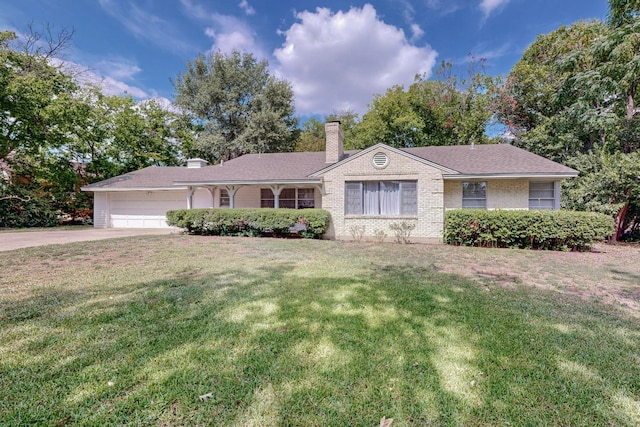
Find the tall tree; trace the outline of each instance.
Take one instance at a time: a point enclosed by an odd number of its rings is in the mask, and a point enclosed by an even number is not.
[[[324,124],[330,121],[340,121],[342,130],[344,134],[345,144],[345,148],[350,148],[353,137],[358,121],[358,114],[350,110],[335,113],[324,117],[324,123],[315,118],[312,118],[302,124],[300,136],[296,142],[295,151],[301,152],[310,151],[325,151],[326,136]]]
[[[525,52],[508,77],[497,103],[499,117],[511,128],[516,143],[536,153],[573,165],[582,173],[579,177],[566,184],[566,205],[576,209],[608,211],[616,218],[616,231],[614,239],[620,237],[628,225],[638,220],[638,197],[640,190],[637,153],[640,148],[640,116],[637,108],[640,79],[640,3],[636,0],[611,0],[608,21],[579,22],[569,27],[562,27],[552,33],[540,36]]]
[[[448,74],[451,65],[443,64],[441,80],[426,80],[418,75],[416,81],[406,90],[401,86],[393,86],[384,94],[375,95],[369,109],[355,129],[351,148],[363,148],[381,142],[398,147],[412,147],[432,145],[452,145],[489,142],[484,129],[493,117],[489,107],[493,80],[479,73],[473,74],[468,81]]]
[[[60,125],[66,121],[66,107],[76,86],[75,81],[58,67],[51,65],[48,60],[51,54],[50,50],[35,49],[34,51],[17,49],[18,40],[15,33],[3,30],[0,34],[0,161],[7,161],[8,157],[19,151],[36,151],[44,146],[55,147],[63,144],[66,137]],[[52,49],[56,49],[55,42],[52,41]],[[32,45],[26,44],[27,49]]]
[[[293,92],[289,83],[275,78],[269,74],[267,62],[257,60],[252,54],[235,51],[228,56],[220,52],[206,56],[199,56],[192,62],[187,62],[187,70],[178,76],[174,84],[176,92],[176,104],[192,115],[194,120],[200,127],[195,143],[194,148],[203,157],[211,162],[231,159],[246,153],[292,151],[298,135],[297,120],[294,115]]]

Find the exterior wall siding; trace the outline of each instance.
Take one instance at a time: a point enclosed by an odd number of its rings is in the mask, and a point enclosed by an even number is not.
[[[213,207],[213,199],[208,189],[204,188],[197,188],[192,197],[193,209],[201,208],[208,208]]]
[[[104,192],[95,192],[94,195],[94,213],[93,211],[94,228],[107,228],[109,223],[108,200],[108,193]]]
[[[324,188],[322,206],[332,214],[331,225],[326,237],[332,239],[352,239],[352,227],[364,227],[363,239],[372,239],[378,230],[385,232],[388,240],[393,240],[395,233],[388,227],[392,224],[404,221],[416,225],[411,234],[411,240],[425,242],[441,242],[443,234],[444,208],[444,183],[441,170],[385,148],[380,148],[353,159],[323,174]],[[381,216],[345,215],[345,181],[379,181],[382,180],[417,180],[417,205],[418,212],[416,216]],[[384,153],[388,158],[388,163],[383,169],[373,165],[373,157],[378,153]]]

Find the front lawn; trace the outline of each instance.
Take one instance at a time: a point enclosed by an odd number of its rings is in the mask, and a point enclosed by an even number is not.
[[[51,246],[6,252],[0,256],[0,425],[223,425],[378,426],[382,417],[395,419],[392,426],[433,425],[640,425],[640,265],[640,248],[600,246],[595,253],[558,253],[437,246],[165,235]]]

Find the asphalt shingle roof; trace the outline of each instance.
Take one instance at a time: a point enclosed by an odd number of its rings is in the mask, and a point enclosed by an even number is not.
[[[575,170],[558,163],[532,153],[509,144],[482,144],[484,145],[434,146],[402,149],[406,152],[466,175],[525,174],[576,174]]]
[[[296,181],[317,181],[308,176],[328,166],[325,162],[325,152],[306,152],[304,153],[280,153],[248,154],[220,164],[198,168],[176,167],[149,167],[83,187],[90,191],[111,189],[118,190],[156,188],[172,188],[176,185],[188,185],[188,183],[221,183],[267,181],[277,182]],[[508,144],[491,144],[493,145],[435,146],[401,149],[405,152],[458,172],[463,175],[529,175],[544,174],[573,176],[578,173],[573,169]],[[347,151],[344,158],[354,155],[358,151]]]

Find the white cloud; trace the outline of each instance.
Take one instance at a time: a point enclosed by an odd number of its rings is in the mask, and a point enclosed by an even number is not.
[[[129,7],[124,6],[122,2],[117,2],[113,0],[99,0],[99,3],[103,10],[117,20],[129,30],[135,37],[146,40],[169,51],[176,53],[190,52],[192,49],[189,43],[184,40],[175,26],[169,22],[157,16],[142,9],[134,4],[129,4]]]
[[[458,0],[426,0],[426,6],[431,9],[438,11],[439,14],[443,15],[447,15],[455,12],[462,8],[462,7]]]
[[[255,13],[255,9],[249,5],[248,1],[247,0],[243,0],[239,3],[239,7],[244,10],[247,15],[254,15]]]
[[[144,99],[149,98],[149,94],[142,89],[136,86],[128,84],[112,76],[102,74],[76,62],[56,59],[50,61],[55,65],[59,65],[68,73],[74,76],[77,82],[82,85],[93,85],[99,87],[104,95],[130,95],[135,98]]]
[[[395,84],[408,85],[413,82],[416,74],[425,74],[428,78],[434,66],[437,54],[429,45],[417,46],[411,44],[401,29],[387,24],[379,19],[373,6],[367,4],[362,8],[352,8],[346,12],[333,12],[325,8],[317,8],[315,12],[306,11],[295,14],[298,21],[282,34],[286,37],[282,47],[273,52],[278,61],[277,74],[291,82],[296,98],[296,109],[300,114],[329,113],[350,109],[360,114],[365,112],[375,93],[382,93]]]
[[[500,7],[505,6],[511,0],[482,0],[479,6],[483,13],[485,19],[495,10]]]
[[[141,72],[143,70],[138,65],[130,61],[123,59],[111,59],[109,60],[101,60],[96,64],[96,68],[100,70],[104,74],[114,78],[114,79],[133,80],[135,75]]]
[[[181,0],[184,11],[192,18],[202,21],[208,24],[204,31],[206,35],[212,39],[213,43],[210,49],[211,52],[220,51],[224,53],[229,53],[234,50],[246,51],[253,53],[260,58],[266,57],[264,51],[259,45],[255,31],[248,26],[245,22],[233,16],[216,13],[207,11],[202,5],[197,4],[190,0]]]
[[[419,40],[424,34],[424,32],[418,24],[413,23],[412,25],[411,23],[411,29],[412,33],[411,40],[413,42]]]

